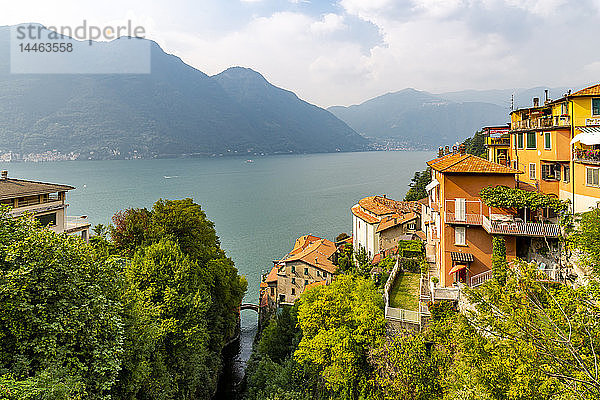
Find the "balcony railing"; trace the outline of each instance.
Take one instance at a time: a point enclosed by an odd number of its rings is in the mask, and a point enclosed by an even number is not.
[[[487,217],[483,215],[483,228],[490,234],[494,234],[516,236],[541,237],[557,237],[561,234],[559,225],[550,223],[535,223],[511,221],[492,221]]]
[[[570,116],[547,116],[536,118],[528,119],[514,122],[510,125],[512,130],[536,129],[569,126],[571,121]]]
[[[573,149],[573,157],[574,161],[582,161],[587,162],[600,163],[600,150],[594,149]]]
[[[453,224],[476,225],[482,225],[482,214],[465,214],[457,218],[457,214],[449,212],[446,212],[446,223]]]
[[[489,270],[482,273],[475,275],[470,278],[470,287],[476,287],[481,285],[487,281],[493,278],[493,271]]]
[[[510,137],[504,137],[496,138],[488,137],[486,141],[486,145],[491,146],[509,146],[510,144]]]

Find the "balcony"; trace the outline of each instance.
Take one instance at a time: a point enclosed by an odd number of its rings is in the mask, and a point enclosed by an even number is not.
[[[565,115],[563,116],[545,116],[541,117],[522,120],[511,123],[511,130],[521,130],[544,129],[562,127],[566,127],[570,126],[571,120],[570,116]]]
[[[482,214],[464,214],[461,216],[459,215],[457,219],[457,214],[449,212],[446,212],[446,223],[450,224],[465,225],[482,225]]]
[[[91,225],[88,220],[86,216],[69,216],[65,217],[65,221],[64,230],[65,233],[72,233],[84,231],[89,229]]]
[[[502,221],[490,220],[487,216],[482,216],[483,223],[483,227],[489,234],[496,235],[522,236],[533,237],[559,237],[561,233],[560,227],[558,224],[548,223],[542,223],[520,222],[515,220],[511,221]]]
[[[503,137],[497,138],[490,137],[486,138],[486,143],[484,143],[488,146],[510,146],[510,138],[508,135],[507,137]]]
[[[573,161],[592,164],[600,164],[600,150],[594,149],[573,149]]]
[[[493,271],[489,270],[482,273],[475,275],[470,278],[470,287],[474,288],[481,285],[487,281],[493,278]]]

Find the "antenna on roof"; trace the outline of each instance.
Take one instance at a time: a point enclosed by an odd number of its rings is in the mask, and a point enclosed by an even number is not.
[[[511,94],[511,111],[514,111],[514,94],[515,93]]]

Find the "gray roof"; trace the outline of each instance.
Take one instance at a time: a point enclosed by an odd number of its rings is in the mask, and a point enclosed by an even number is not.
[[[75,189],[75,188],[71,186],[41,182],[32,181],[9,178],[7,179],[0,179],[0,200],[29,196],[53,193],[56,192],[63,192]]]

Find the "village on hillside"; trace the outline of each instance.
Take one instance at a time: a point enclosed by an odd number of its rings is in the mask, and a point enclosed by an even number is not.
[[[440,300],[453,302],[458,310],[468,306],[460,296],[464,287],[475,288],[493,278],[493,260],[496,248],[501,249],[501,256],[508,264],[517,259],[536,264],[549,281],[579,283],[587,273],[579,267],[575,255],[567,259],[562,237],[565,233],[560,221],[562,213],[577,214],[597,208],[600,202],[600,83],[564,96],[556,100],[533,98],[532,106],[511,111],[508,125],[482,127],[485,149],[483,154],[467,154],[465,144],[440,147],[436,158],[427,162],[428,183],[424,189],[425,196],[415,201],[397,201],[383,195],[370,194],[351,207],[348,217],[352,224],[352,236],[340,235],[335,242],[309,234],[298,238],[291,251],[273,265],[263,277],[260,287],[260,308],[266,311],[293,304],[305,290],[332,282],[340,265],[338,259],[349,249],[353,256],[368,261],[370,274],[383,290],[386,320],[396,326],[420,330],[430,318],[429,306]]]

